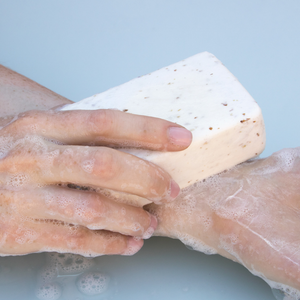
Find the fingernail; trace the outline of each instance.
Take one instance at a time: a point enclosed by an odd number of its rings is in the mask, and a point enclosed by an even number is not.
[[[151,218],[151,222],[149,228],[145,231],[143,235],[143,239],[149,239],[153,234],[157,226],[157,218],[154,216],[149,214]]]
[[[135,237],[130,237],[128,240],[127,244],[127,248],[125,250],[122,254],[122,255],[129,256],[133,255],[139,251],[143,245],[143,241],[142,239],[140,240],[133,238]]]
[[[192,140],[192,133],[188,130],[184,128],[180,127],[170,127],[168,130],[168,136],[171,143],[176,145],[183,146],[188,146],[191,144]]]

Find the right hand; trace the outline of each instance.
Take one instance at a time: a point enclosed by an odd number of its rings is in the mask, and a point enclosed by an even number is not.
[[[161,151],[176,151],[185,149],[191,143],[191,133],[178,125],[161,119],[129,114],[113,110],[79,111],[50,111],[29,111],[14,117],[1,118],[0,127],[0,168],[0,255],[16,255],[46,251],[51,251],[75,253],[87,256],[95,256],[105,254],[117,254],[130,255],[138,251],[143,245],[142,238],[150,237],[157,225],[156,218],[141,208],[115,202],[97,190],[108,189],[141,196],[157,203],[169,202],[176,198],[180,190],[168,173],[153,164],[126,153],[110,148],[114,147],[133,147]],[[88,186],[92,188],[88,190],[70,189],[69,184],[80,186]]]
[[[179,239],[196,250],[212,254],[217,253],[242,264],[256,275],[273,282],[273,286],[278,283],[277,288],[286,285],[294,288],[300,291],[300,155],[300,147],[293,149],[284,149],[264,159],[258,159],[241,164],[227,171],[211,177],[184,190],[174,202],[160,206],[150,204],[147,209],[158,217],[159,224],[155,234]]]

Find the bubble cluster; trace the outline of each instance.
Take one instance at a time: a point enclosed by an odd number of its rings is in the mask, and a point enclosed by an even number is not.
[[[49,193],[45,193],[43,197],[44,197],[45,205],[46,203],[49,212],[51,212],[53,206],[53,212],[55,212],[58,210],[55,208],[59,207],[59,210],[63,210],[65,215],[66,214],[69,213],[70,210],[66,209],[72,204],[72,198],[68,197],[67,197],[62,193],[58,195],[54,194],[50,189],[50,192]]]
[[[238,238],[236,235],[230,234],[228,235],[220,235],[218,247],[221,249],[223,249],[233,256],[235,259],[243,265],[243,261],[242,260],[238,254],[236,250],[235,252],[234,246],[238,243]],[[251,248],[251,245],[250,246]]]
[[[18,244],[22,244],[26,243],[29,244],[36,240],[39,236],[39,234],[35,231],[31,229],[27,229],[25,228],[19,227],[17,231],[16,232],[17,236],[15,239],[15,240]]]
[[[296,147],[298,148],[288,149],[283,149],[277,152],[276,152],[269,157],[263,160],[260,166],[252,171],[250,175],[260,175],[258,176],[270,174],[280,171],[286,172],[290,172],[299,162],[300,158],[300,147]]]
[[[63,152],[64,155],[67,156],[73,157],[74,155],[74,150],[70,148],[66,148]]]
[[[95,162],[95,159],[90,159],[92,160],[87,160],[83,161],[82,165],[82,169],[86,172],[88,173],[92,173],[93,171],[94,166]]]
[[[56,269],[55,265],[47,264],[49,265],[44,266],[40,271],[38,275],[38,280],[41,284],[42,286],[46,284],[50,283],[54,281],[58,274],[58,270]]]
[[[19,174],[15,174],[10,176],[9,185],[14,188],[18,188],[23,186],[28,182],[29,178],[28,174],[20,173]]]
[[[300,300],[300,291],[291,287],[281,283],[275,282],[266,278],[260,273],[254,270],[250,270],[251,273],[262,278],[271,288],[273,291],[273,295],[277,298],[275,299],[290,300]],[[281,299],[280,297],[281,295]]]
[[[12,137],[6,136],[0,136],[0,159],[1,159],[5,158],[10,150],[13,146],[13,142]]]
[[[197,251],[202,252],[208,255],[217,254],[217,251],[213,248],[205,244],[205,243],[198,239],[188,234],[179,232],[176,235],[178,239],[186,245],[190,249]]]
[[[284,149],[275,153],[274,156],[278,161],[282,170],[286,172],[290,171],[293,167],[295,163],[296,159],[298,159],[299,161],[300,155],[300,147],[293,149]]]
[[[62,293],[61,287],[56,283],[48,283],[50,284],[43,285],[37,288],[35,293],[36,297],[40,300],[55,300],[59,299]]]
[[[60,152],[57,148],[56,150],[50,151],[46,151],[43,155],[43,163],[44,165],[43,172],[45,175],[49,175],[50,173],[50,168],[53,166],[55,158],[57,158],[59,156]]]
[[[102,293],[106,291],[108,288],[109,283],[110,279],[108,275],[98,272],[89,272],[82,274],[78,279],[76,284],[80,292],[81,292],[86,295],[91,296],[97,295]]]
[[[53,266],[57,271],[59,275],[70,275],[79,274],[91,268],[95,263],[92,259],[81,256],[82,255],[73,254],[65,253],[67,254],[61,253],[48,253],[47,256],[48,265]]]
[[[182,199],[182,200],[178,202],[175,209],[180,213],[181,212],[188,214],[186,215],[191,215],[195,209],[196,205],[197,202],[195,196],[191,194],[186,194]]]
[[[135,224],[134,222],[130,228],[133,232],[135,232],[139,231],[143,229],[141,225],[139,224],[141,223],[135,222]]]
[[[37,286],[35,294],[39,300],[50,300],[61,299],[62,294],[67,299],[77,299],[81,299],[83,294],[87,296],[92,296],[102,294],[108,289],[110,278],[107,274],[100,272],[94,259],[84,257],[80,255],[65,253],[58,253],[54,252],[52,253],[46,253],[46,265],[38,272],[37,279]]]
[[[144,233],[143,235],[143,239],[149,239],[153,234],[155,230],[153,229],[155,228],[149,227]]]
[[[213,225],[213,221],[211,217],[208,213],[202,212],[200,212],[197,216],[197,221],[198,223],[203,225],[204,229],[204,231],[206,231]]]

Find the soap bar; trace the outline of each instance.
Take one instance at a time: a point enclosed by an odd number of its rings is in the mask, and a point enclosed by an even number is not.
[[[180,124],[193,132],[193,142],[186,150],[178,152],[161,152],[136,149],[122,149],[122,150],[154,163],[165,169],[173,177],[180,187],[184,188],[211,175],[221,172],[233,166],[258,155],[262,152],[265,146],[265,132],[262,114],[258,105],[246,90],[215,56],[207,52],[203,52],[186,59],[143,76],[134,79],[126,83],[73,104],[64,106],[61,110],[68,110],[118,109],[125,112],[162,118]]]

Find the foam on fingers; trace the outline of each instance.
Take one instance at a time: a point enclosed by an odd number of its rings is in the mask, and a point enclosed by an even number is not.
[[[85,191],[63,187],[52,186],[31,190],[24,190],[20,192],[7,191],[1,196],[9,201],[11,209],[21,217],[28,218],[35,216],[36,219],[54,219],[63,222],[83,226],[91,230],[99,230],[103,229],[131,236],[145,237],[149,238],[156,228],[157,222],[152,221],[154,217],[150,215],[141,208],[130,206],[122,203],[118,203],[100,193],[89,191]]]
[[[54,220],[33,219],[24,217],[20,218],[15,217],[12,219],[2,219],[0,223],[1,228],[4,232],[1,237],[1,256],[12,255],[22,255],[37,252],[51,252],[55,251],[61,253],[70,253],[79,254],[86,257],[94,257],[104,255],[120,254],[131,255],[139,251],[143,244],[142,240],[103,230],[90,230],[85,227],[68,224]]]

